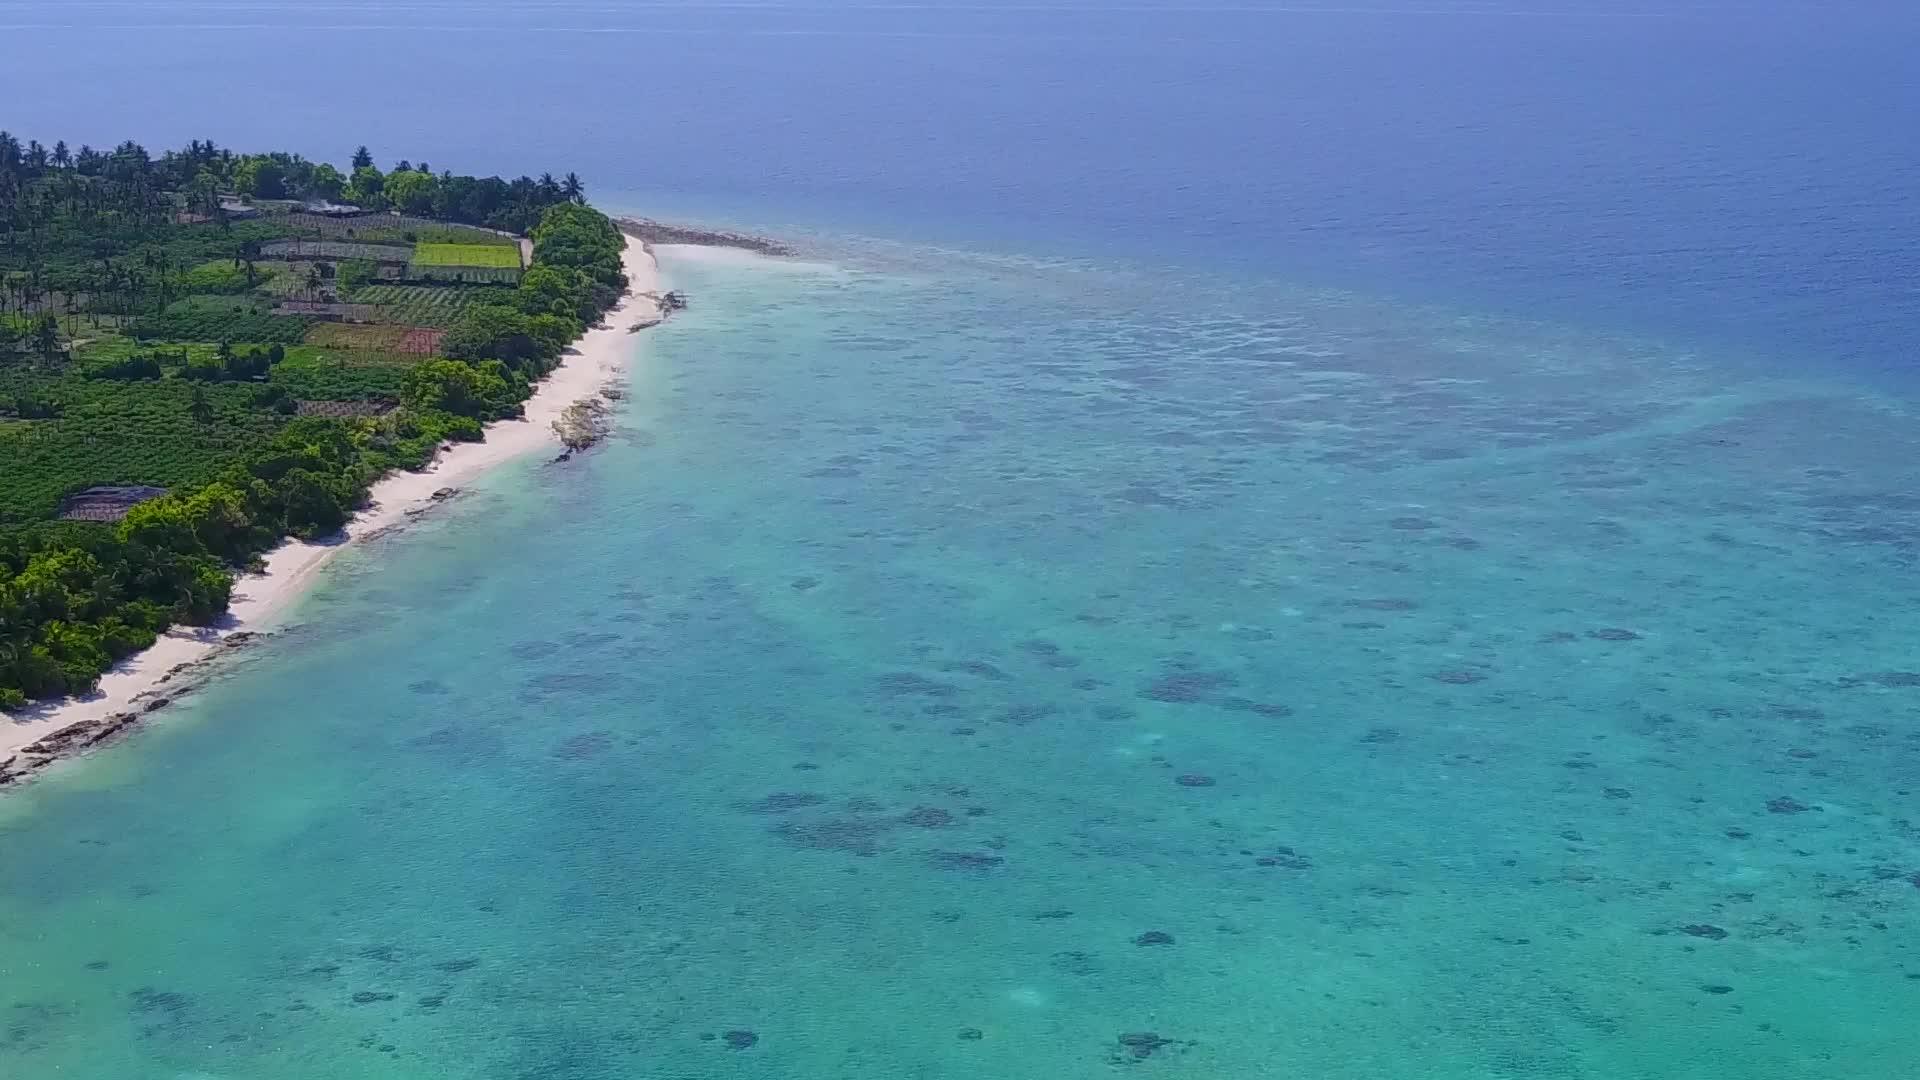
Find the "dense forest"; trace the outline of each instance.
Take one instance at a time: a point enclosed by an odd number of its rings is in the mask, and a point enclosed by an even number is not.
[[[424,466],[445,441],[480,439],[484,421],[513,415],[570,343],[623,293],[622,237],[605,216],[585,205],[579,178],[474,178],[403,161],[382,172],[363,148],[345,171],[289,153],[239,154],[202,141],[154,157],[132,141],[107,151],[21,141],[0,131],[0,709],[89,690],[113,662],[149,645],[173,623],[208,624],[225,611],[236,572],[287,536],[314,537],[339,529],[383,471]]]

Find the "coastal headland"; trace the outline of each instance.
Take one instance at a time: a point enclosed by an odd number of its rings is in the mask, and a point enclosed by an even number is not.
[[[622,300],[568,349],[557,367],[537,384],[520,417],[487,424],[484,441],[451,443],[422,471],[393,471],[372,485],[366,505],[337,534],[314,541],[290,540],[265,555],[261,571],[238,577],[226,616],[214,627],[178,626],[163,634],[153,646],[126,659],[104,675],[93,694],[30,706],[0,723],[0,787],[24,779],[56,762],[113,739],[159,709],[194,692],[224,655],[249,646],[311,586],[318,571],[346,548],[403,527],[457,495],[459,486],[502,464],[562,445],[555,424],[578,402],[600,400],[637,352],[628,323],[657,317],[661,288],[656,260],[646,244],[629,236],[621,260],[630,284]]]
[[[402,160],[383,170],[362,146],[347,171],[288,152],[236,153],[203,140],[156,155],[129,141],[109,153],[0,135],[0,451],[0,760],[0,787],[111,738],[204,684],[223,659],[251,645],[336,553],[430,513],[461,495],[461,485],[500,463],[548,448],[562,464],[608,435],[624,391],[618,374],[640,349],[630,338],[688,305],[661,283],[652,245],[705,245],[783,256],[791,249],[768,238],[629,217],[618,222],[588,204],[578,176],[471,177]]]

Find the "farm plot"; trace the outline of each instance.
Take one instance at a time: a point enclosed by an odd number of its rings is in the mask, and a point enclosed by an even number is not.
[[[415,267],[462,267],[519,269],[521,265],[519,249],[515,246],[474,244],[421,243],[414,248],[412,263]]]
[[[327,348],[393,351],[409,331],[409,327],[385,325],[367,325],[343,323],[319,323],[308,329],[305,344]]]
[[[272,368],[270,385],[285,390],[293,398],[303,401],[399,400],[408,370],[420,362],[421,358],[392,352],[327,349],[304,346],[288,351],[286,359]]]
[[[307,317],[270,314],[254,304],[233,302],[230,298],[197,297],[175,302],[161,315],[143,316],[134,321],[128,332],[131,337],[142,341],[159,340],[198,342],[232,342],[297,344],[303,339],[311,322]]]
[[[352,295],[353,302],[378,305],[385,321],[415,327],[450,328],[465,309],[478,304],[502,304],[512,302],[512,293],[505,289],[490,287],[446,287],[380,284],[361,288]]]
[[[517,240],[482,228],[437,221],[425,218],[387,213],[372,213],[349,216],[335,216],[296,212],[287,217],[287,226],[300,232],[328,239],[341,239],[372,243],[387,242],[411,243],[416,242],[500,245],[515,246]]]
[[[312,327],[307,334],[307,344],[333,348],[367,350],[414,357],[434,355],[445,332],[441,329],[409,326],[326,323]]]
[[[405,269],[404,280],[412,282],[430,284],[479,285],[501,285],[512,286],[519,281],[522,272],[518,269],[459,266],[425,266],[414,264]]]
[[[303,260],[363,260],[376,263],[405,264],[414,256],[413,250],[407,246],[328,240],[288,240],[262,244],[260,254],[266,258],[292,261]]]

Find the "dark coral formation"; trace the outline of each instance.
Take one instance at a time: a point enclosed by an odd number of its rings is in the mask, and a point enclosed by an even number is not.
[[[963,674],[995,681],[1005,681],[1011,678],[1005,671],[986,661],[973,660],[953,662],[942,665],[942,671]]]
[[[876,681],[878,688],[885,693],[895,696],[912,696],[947,697],[958,693],[958,688],[950,684],[940,682],[912,672],[895,672],[880,676]]]
[[[1016,726],[1023,726],[1055,714],[1059,710],[1056,706],[1046,703],[1028,703],[1012,705],[1003,710],[995,717],[998,721]]]
[[[1241,697],[1226,697],[1217,702],[1219,707],[1231,710],[1246,712],[1272,719],[1290,717],[1293,713],[1293,708],[1282,704],[1261,702]]]
[[[1215,787],[1216,781],[1213,777],[1203,774],[1187,773],[1175,776],[1174,781],[1179,786],[1192,788]]]
[[[1098,959],[1091,954],[1081,951],[1063,951],[1053,954],[1049,961],[1050,967],[1064,974],[1082,977],[1093,976],[1101,970]]]
[[[747,812],[765,814],[783,813],[799,809],[821,805],[827,801],[826,796],[808,792],[776,792],[755,800],[738,804],[739,808]]]
[[[876,856],[880,851],[880,838],[892,823],[860,818],[831,818],[817,821],[787,821],[773,830],[776,835],[795,847],[812,850],[837,852],[867,857]]]
[[[1239,680],[1232,673],[1221,671],[1196,671],[1180,670],[1161,675],[1141,690],[1139,696],[1152,700],[1171,703],[1192,703],[1205,701],[1220,691],[1236,686]]]
[[[1468,685],[1484,681],[1487,676],[1481,672],[1465,669],[1453,669],[1432,673],[1429,677],[1435,681],[1451,685]]]
[[[759,1040],[758,1036],[755,1032],[745,1029],[732,1029],[723,1033],[721,1039],[728,1048],[735,1050],[746,1050],[756,1045]]]
[[[1119,1035],[1116,1039],[1120,1049],[1108,1057],[1113,1064],[1128,1064],[1146,1060],[1165,1048],[1186,1045],[1153,1032],[1130,1032]]]
[[[553,756],[561,760],[574,761],[588,760],[599,757],[612,749],[614,742],[612,734],[607,731],[592,731],[574,735],[564,740],[553,749]]]
[[[939,869],[959,871],[980,872],[994,869],[1004,864],[1005,859],[1001,856],[981,852],[940,850],[928,853],[929,863]]]
[[[1405,612],[1417,609],[1420,605],[1414,600],[1396,597],[1360,599],[1347,601],[1347,606],[1359,609],[1388,612]]]
[[[186,995],[178,992],[157,990],[151,987],[141,987],[129,992],[129,996],[136,1010],[143,1013],[160,1012],[174,1014],[186,1011],[192,1004],[192,999]]]
[[[1311,859],[1289,846],[1282,845],[1273,849],[1273,854],[1258,856],[1255,860],[1256,866],[1296,870],[1306,870],[1312,867]]]
[[[1765,806],[1770,813],[1787,815],[1807,812],[1817,809],[1802,803],[1790,796],[1780,796],[1769,800]]]
[[[1728,931],[1716,925],[1700,923],[1687,925],[1680,928],[1680,932],[1689,936],[1711,940],[1722,940],[1729,936]]]
[[[1590,631],[1587,636],[1594,639],[1608,641],[1628,641],[1639,640],[1641,635],[1633,631],[1622,628],[1602,628]]]
[[[1171,934],[1160,930],[1149,930],[1138,935],[1132,939],[1134,945],[1141,947],[1167,946],[1174,945],[1175,939]]]
[[[949,811],[936,807],[917,807],[903,815],[902,819],[903,824],[923,828],[942,828],[952,825],[955,819]]]

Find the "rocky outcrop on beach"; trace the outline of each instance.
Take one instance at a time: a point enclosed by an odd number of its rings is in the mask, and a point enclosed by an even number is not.
[[[149,715],[203,688],[214,675],[213,667],[232,652],[251,646],[267,636],[253,631],[238,631],[221,638],[222,649],[204,658],[175,666],[158,680],[159,687],[133,699],[137,708],[115,712],[99,718],[83,720],[57,730],[24,747],[10,757],[0,758],[0,788],[23,781],[60,761],[71,758],[126,734]]]
[[[678,290],[661,293],[653,292],[643,292],[635,294],[638,299],[645,301],[654,308],[654,312],[629,325],[627,332],[634,333],[660,325],[672,313],[687,309],[688,303],[686,295]]]
[[[612,421],[611,396],[604,390],[600,394],[573,402],[552,424],[552,430],[566,448],[556,460],[566,461],[576,453],[588,449],[606,437],[611,431]]]
[[[728,231],[676,225],[643,218],[616,218],[615,223],[623,233],[649,244],[672,244],[737,248],[769,256],[782,257],[796,254],[790,246],[770,238]]]

